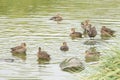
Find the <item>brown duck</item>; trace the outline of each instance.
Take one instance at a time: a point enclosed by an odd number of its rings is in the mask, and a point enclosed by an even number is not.
[[[75,28],[71,28],[71,31],[70,36],[73,37],[77,37],[82,38],[82,33],[81,32],[77,32],[76,33]]]
[[[50,19],[50,20],[54,20],[55,21],[59,24],[63,19],[61,15],[59,14],[56,15],[51,18]]]
[[[68,45],[67,47],[67,42],[63,42],[63,44],[60,48],[61,51],[68,51],[69,49]]]
[[[83,29],[87,29],[87,27],[91,24],[89,22],[91,21],[88,20],[83,21],[85,22],[81,22],[81,26]]]
[[[91,40],[92,38],[95,39],[93,38],[97,35],[97,31],[95,27],[91,27],[91,25],[89,25],[88,28],[87,32],[89,37],[90,37]]]
[[[95,47],[92,47],[84,53],[86,54],[85,57],[86,62],[98,61],[100,57],[100,52],[97,51]]]
[[[88,26],[92,25],[89,23],[89,20],[85,20],[84,22],[81,22],[81,27],[84,31],[83,32],[84,37],[88,36],[87,35],[87,32]]]
[[[22,43],[20,44],[22,45],[11,48],[11,53],[26,53],[26,49],[27,51],[26,47],[26,43]]]
[[[113,38],[115,31],[108,28],[105,27],[107,26],[102,26],[101,31],[101,36],[104,37],[108,37],[112,36]]]
[[[41,51],[41,46],[40,48],[39,46],[37,55],[38,59],[42,60],[46,60],[49,61],[50,59],[50,55],[45,51]]]

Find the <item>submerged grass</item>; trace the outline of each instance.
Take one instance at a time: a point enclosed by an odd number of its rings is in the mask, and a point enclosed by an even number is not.
[[[111,47],[109,46],[110,47],[110,51],[105,51],[105,53],[109,53],[110,55],[105,56],[101,58],[102,63],[99,63],[101,64],[97,67],[99,71],[93,75],[90,76],[83,80],[120,80],[120,49],[119,44],[117,44],[118,46],[113,47],[112,45]]]

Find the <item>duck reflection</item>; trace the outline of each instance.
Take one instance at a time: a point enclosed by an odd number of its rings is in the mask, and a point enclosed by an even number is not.
[[[96,40],[87,40],[83,43],[86,45],[94,45],[98,43],[98,41]]]
[[[19,53],[21,54],[12,53],[12,56],[22,59],[24,62],[26,59],[26,53]]]
[[[0,62],[14,62],[14,59],[6,58],[7,59],[0,58]]]
[[[91,62],[98,61],[100,57],[100,51],[99,53],[96,49],[96,47],[90,47],[89,49],[85,51],[85,61],[87,62]]]
[[[50,62],[47,60],[38,58],[37,60],[38,64],[48,64]]]

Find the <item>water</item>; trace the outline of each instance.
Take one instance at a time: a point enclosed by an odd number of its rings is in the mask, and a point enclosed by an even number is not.
[[[76,28],[76,31],[83,31],[81,27],[80,26],[80,22],[85,21],[83,20],[89,19],[93,25],[95,25],[98,31],[100,31],[101,25],[105,25],[112,29],[116,31],[116,37],[119,37],[120,33],[119,34],[120,26],[120,15],[119,17],[120,9],[119,0],[71,0],[67,1],[63,0],[19,0],[21,1],[15,0],[0,0],[0,54],[0,58],[7,59],[15,59],[15,61],[13,62],[6,62],[2,61],[0,64],[0,79],[27,79],[32,78],[30,79],[49,80],[82,80],[81,76],[86,76],[94,73],[90,73],[95,71],[93,68],[87,67],[91,65],[87,65],[85,70],[79,73],[74,73],[74,74],[62,71],[59,66],[60,62],[64,60],[65,58],[72,57],[74,56],[80,58],[83,62],[84,60],[84,52],[91,46],[85,45],[84,46],[83,42],[87,40],[90,38],[78,39],[73,40],[69,37],[70,29],[72,27]],[[20,44],[20,43],[25,42],[26,42],[27,46],[27,53],[26,57],[22,58],[21,57],[13,56],[10,52],[10,48]],[[37,56],[36,56],[38,49],[39,46],[50,54],[52,59],[51,58],[50,64],[38,64],[37,60]],[[48,20],[57,13],[59,13],[63,16],[64,20],[60,23],[62,24],[57,24],[56,22]],[[65,40],[67,42],[70,49],[68,52],[61,52],[59,49],[61,45]],[[100,51],[107,48],[100,44],[96,44],[97,47]],[[118,42],[116,41],[111,39],[106,41],[109,43],[113,43]],[[100,32],[98,32],[96,39],[100,40]]]

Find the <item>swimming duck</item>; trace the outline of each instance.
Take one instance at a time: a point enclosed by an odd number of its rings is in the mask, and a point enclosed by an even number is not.
[[[22,45],[11,48],[11,53],[26,53],[26,49],[27,51],[26,47],[26,43],[22,43],[20,44]]]
[[[116,31],[109,29],[111,28],[106,28],[106,26],[102,26],[101,31],[101,37],[113,37],[115,32]]]
[[[90,49],[85,52],[85,58],[86,62],[98,61],[100,57],[100,52],[97,51],[95,47],[91,47]]]
[[[60,48],[61,51],[68,51],[69,49],[68,45],[67,47],[67,42],[63,42],[63,44]]]
[[[70,36],[73,37],[77,37],[82,38],[82,33],[81,32],[77,32],[76,33],[75,28],[71,28],[71,31]]]
[[[38,59],[43,60],[49,61],[50,59],[50,55],[45,51],[41,51],[41,46],[40,48],[39,46],[37,55]]]
[[[97,35],[97,31],[95,27],[91,27],[91,25],[89,25],[88,28],[87,32],[89,37],[90,37],[91,40],[92,38],[95,39],[93,38]]]
[[[59,25],[60,21],[64,20],[63,19],[61,15],[59,14],[58,14],[50,18],[50,20],[58,21],[57,22]]]

